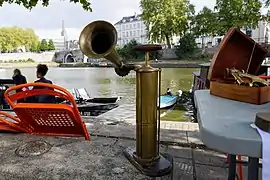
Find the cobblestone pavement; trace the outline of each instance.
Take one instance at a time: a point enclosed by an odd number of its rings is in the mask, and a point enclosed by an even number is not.
[[[86,125],[92,126],[94,121],[98,129],[94,129],[94,133],[101,135],[114,136],[118,137],[119,136],[125,136],[128,138],[135,138],[135,127],[136,123],[135,118],[136,111],[135,110],[135,105],[122,105],[118,107],[99,116],[92,119],[92,123]],[[161,141],[164,141],[172,143],[185,143],[189,142],[197,145],[203,145],[199,138],[199,129],[197,123],[185,122],[160,121],[161,137]],[[122,129],[118,131],[111,131],[112,128]],[[89,118],[86,117],[85,120],[87,123]],[[101,123],[103,125],[101,128]],[[167,132],[170,131],[170,133]],[[116,125],[118,126],[113,126]]]
[[[172,173],[168,176],[157,178],[149,178],[139,173],[128,161],[123,154],[123,150],[128,147],[135,147],[135,115],[132,116],[132,105],[121,107],[127,109],[115,109],[97,117],[82,117],[91,136],[91,141],[87,142],[82,138],[66,138],[38,136],[23,134],[10,134],[0,133],[0,155],[1,159],[0,168],[0,180],[12,180],[18,179],[22,180],[43,179],[49,179],[82,180],[86,179],[97,180],[103,179],[110,180],[146,180],[151,179],[196,180],[223,180],[227,179],[228,167],[225,154],[213,151],[206,148],[200,140],[199,135],[198,126],[196,123],[182,122],[174,122],[162,121],[160,125],[161,127],[160,137],[161,137],[160,151],[171,154],[174,159],[174,167]],[[22,157],[17,156],[14,152],[23,144],[35,141],[45,141],[51,145],[51,149],[46,153],[38,156]],[[125,112],[129,110],[129,114]]]

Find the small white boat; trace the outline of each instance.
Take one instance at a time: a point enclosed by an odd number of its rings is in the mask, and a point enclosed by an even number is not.
[[[177,103],[177,99],[182,96],[182,92],[180,89],[178,92],[178,96],[176,95],[164,95],[160,96],[160,109],[165,109],[169,108],[173,106]],[[158,100],[158,107],[159,105],[159,98]]]

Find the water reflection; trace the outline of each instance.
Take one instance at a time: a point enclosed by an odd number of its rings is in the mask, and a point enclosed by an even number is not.
[[[135,72],[131,72],[128,76],[124,77],[120,77],[116,75],[113,68],[50,68],[48,74],[48,78],[52,80],[54,84],[57,84],[66,88],[86,88],[91,96],[123,96],[122,103],[135,103],[135,89],[136,77]],[[196,69],[189,69],[183,68],[179,69],[174,68],[170,69],[162,69],[162,91],[165,92],[167,87],[171,88],[173,92],[177,92],[179,89],[184,90],[189,90],[192,82],[192,73]],[[21,70],[23,74],[27,77],[27,82],[33,82],[36,78],[35,71],[37,70],[34,68],[22,68]],[[13,73],[13,69],[6,69],[5,71],[1,71],[0,74],[1,78],[11,78]]]

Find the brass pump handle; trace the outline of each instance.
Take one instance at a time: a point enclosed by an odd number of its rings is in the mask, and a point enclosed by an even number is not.
[[[162,50],[162,46],[160,45],[151,44],[148,44],[144,45],[140,45],[134,48],[135,51],[150,52],[155,51]]]
[[[147,66],[149,66],[149,52],[158,51],[156,50],[161,50],[162,48],[162,46],[160,45],[151,44],[148,44],[144,45],[140,45],[134,48],[135,51],[141,51],[146,53],[145,56],[146,67]]]

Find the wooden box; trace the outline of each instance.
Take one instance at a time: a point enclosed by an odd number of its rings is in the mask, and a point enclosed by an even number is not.
[[[208,78],[210,81],[210,93],[217,96],[238,101],[250,103],[255,104],[262,104],[270,101],[270,86],[262,87],[257,87],[241,86],[237,84],[236,85],[235,81],[224,80],[226,68],[235,68],[239,70],[243,70],[248,73],[254,75],[258,75],[260,67],[267,53],[265,49],[264,49],[252,39],[236,28],[231,28],[225,36],[222,41],[217,52],[215,54],[211,62],[208,74]]]

